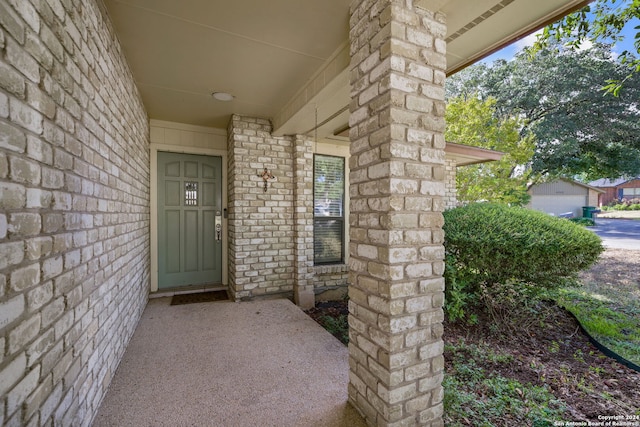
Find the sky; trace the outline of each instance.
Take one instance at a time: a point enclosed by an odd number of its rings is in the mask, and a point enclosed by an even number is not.
[[[502,59],[509,60],[513,58],[515,54],[519,52],[526,47],[533,45],[537,33],[534,33],[498,51],[481,61],[488,64],[498,59]],[[634,28],[640,25],[640,19],[636,18],[628,22],[621,33],[624,36],[624,40],[616,44],[613,49],[614,53],[619,54],[625,50],[625,49],[635,53],[635,49],[633,45],[634,37],[638,30]]]

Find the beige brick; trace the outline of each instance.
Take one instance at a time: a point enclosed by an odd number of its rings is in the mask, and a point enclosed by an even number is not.
[[[13,322],[21,316],[25,311],[24,295],[19,295],[8,300],[0,302],[0,329],[4,329],[5,327]],[[0,370],[0,395],[2,392],[1,388],[2,384],[2,373]]]
[[[54,233],[62,230],[64,226],[64,218],[62,214],[54,213],[52,214],[44,214],[42,219],[43,225],[42,231],[45,233]]]
[[[411,330],[418,324],[416,315],[410,315],[408,316],[395,317],[390,320],[390,332],[395,333],[403,332]]]
[[[433,100],[425,98],[421,96],[416,96],[410,95],[406,97],[406,107],[411,110],[424,113],[431,113],[433,109],[434,105]]]
[[[48,256],[53,249],[53,239],[47,236],[45,237],[36,237],[26,240],[26,253],[27,259],[34,261],[44,256]]]
[[[42,380],[40,384],[30,396],[26,399],[25,404],[25,418],[28,419],[38,412],[40,408],[49,396],[51,395],[53,386],[52,375],[50,375],[43,380]],[[47,419],[43,416],[43,420]]]
[[[56,257],[49,258],[42,262],[42,275],[44,280],[50,279],[56,277],[63,272],[63,256],[58,256]]]
[[[25,151],[26,147],[26,137],[23,131],[18,128],[11,125],[0,120],[0,147],[9,150],[21,153]],[[1,73],[1,67],[0,69],[0,75]]]
[[[417,355],[415,349],[410,349],[405,351],[389,354],[388,359],[388,363],[389,368],[394,370],[402,368],[406,366],[414,365],[417,361]],[[381,362],[384,363],[384,361]]]
[[[6,215],[4,213],[0,213],[0,239],[2,239],[6,238],[8,232],[7,227],[8,229],[7,219]]]
[[[43,117],[41,113],[14,98],[10,98],[10,117],[12,121],[20,126],[37,134],[41,134],[43,130]]]
[[[41,172],[39,164],[30,160],[12,156],[9,158],[10,162],[10,173],[11,177],[14,182],[25,183],[29,185],[36,185],[40,184]]]
[[[23,378],[21,382],[16,385],[7,395],[7,413],[12,414],[21,406],[26,399],[37,387],[40,374],[40,366],[36,366]]]
[[[411,381],[411,382],[427,377],[431,376],[430,364],[428,361],[421,363],[415,364],[406,368],[404,371],[406,381]],[[421,393],[424,390],[420,389]]]
[[[43,43],[47,46],[55,58],[59,61],[64,61],[64,48],[60,42],[55,35],[48,26],[42,25],[41,31],[40,35]]]
[[[53,283],[49,281],[35,288],[28,292],[26,296],[27,302],[27,307],[30,312],[34,312],[38,310],[46,304],[52,299],[53,295]]]
[[[441,418],[443,414],[443,406],[440,402],[440,404],[424,410],[424,411],[420,412],[419,422],[425,424]],[[440,423],[437,424],[441,425]]]
[[[40,267],[39,263],[35,263],[28,266],[17,269],[12,272],[10,276],[10,281],[11,289],[18,292],[25,290],[35,285],[39,282],[40,278]]]
[[[0,395],[5,395],[24,375],[26,368],[26,355],[22,353],[18,355],[1,370],[0,371]]]
[[[25,82],[23,77],[12,67],[4,62],[0,62],[0,87],[4,88],[8,92],[20,97],[23,97],[25,92]],[[0,16],[2,13],[0,10]]]
[[[49,328],[48,330],[38,336],[38,337],[32,344],[28,346],[27,351],[27,363],[28,367],[33,367],[40,359],[53,345],[55,341],[54,330],[53,328]]]
[[[18,0],[9,0],[9,3],[13,6],[16,11],[35,33],[38,33],[40,28],[40,19],[38,13],[31,3]]]
[[[12,213],[9,217],[8,231],[10,236],[34,236],[39,234],[42,227],[40,214],[35,213]]]
[[[53,119],[55,115],[56,111],[56,107],[55,103],[51,97],[47,94],[39,89],[36,85],[32,84],[27,84],[27,103],[45,116],[49,119]]]
[[[389,396],[388,401],[393,404],[404,401],[415,397],[417,393],[417,387],[415,383],[397,387],[389,391]]]
[[[429,343],[420,347],[419,351],[420,359],[423,360],[427,360],[437,356],[442,355],[444,347],[443,341],[440,340],[435,342]]]
[[[43,167],[41,171],[42,177],[42,186],[45,188],[54,189],[58,189],[64,187],[64,172],[54,169]]]
[[[0,152],[0,178],[6,178],[8,175],[8,163],[7,156],[4,152]]]
[[[45,328],[52,324],[52,323],[62,315],[65,309],[65,305],[64,298],[61,297],[52,301],[42,309],[42,327]]]
[[[9,354],[13,354],[22,349],[31,341],[38,336],[41,324],[41,314],[35,314],[15,327],[9,334],[8,346]]]
[[[3,28],[7,31],[20,43],[24,43],[24,38],[25,30],[22,19],[19,17],[7,3],[0,3],[0,22]]]
[[[21,240],[17,242],[10,242],[0,243],[0,270],[13,266],[20,264],[24,258],[24,244]]]
[[[52,197],[52,193],[48,191],[37,188],[28,188],[26,192],[26,208],[38,208],[45,209],[51,206]]]

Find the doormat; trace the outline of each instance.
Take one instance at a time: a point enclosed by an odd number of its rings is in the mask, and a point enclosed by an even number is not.
[[[200,303],[218,301],[228,300],[228,296],[226,291],[222,290],[220,291],[204,292],[185,294],[173,295],[170,305],[180,305],[196,303]]]

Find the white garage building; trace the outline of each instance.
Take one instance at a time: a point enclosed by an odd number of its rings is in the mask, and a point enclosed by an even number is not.
[[[567,179],[559,179],[554,181],[537,184],[530,187],[528,192],[532,197],[527,207],[536,210],[542,211],[557,216],[563,214],[572,213],[574,217],[578,217],[582,216],[582,207],[587,206],[597,206],[598,198],[598,194],[604,192],[603,190],[575,181]]]

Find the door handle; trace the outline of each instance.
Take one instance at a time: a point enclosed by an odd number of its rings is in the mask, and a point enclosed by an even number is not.
[[[215,230],[215,236],[216,241],[220,241],[222,237],[222,216],[221,211],[216,211],[215,216],[214,224]]]

